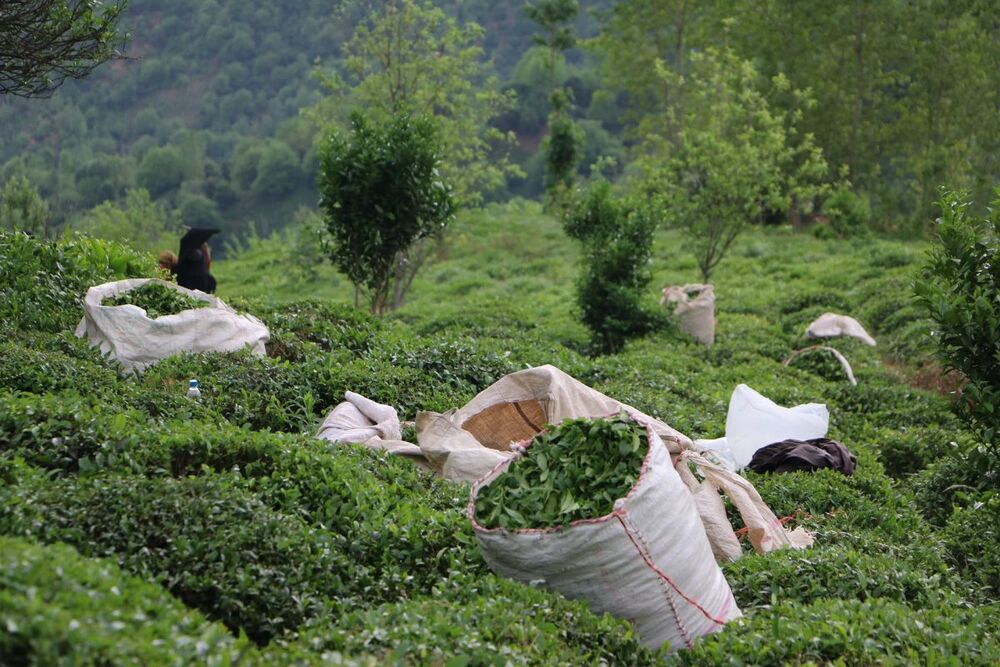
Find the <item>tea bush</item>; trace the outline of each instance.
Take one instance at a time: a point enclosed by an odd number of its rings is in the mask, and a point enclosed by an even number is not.
[[[873,598],[882,598],[911,604],[918,608],[939,604],[946,595],[944,588],[948,577],[947,570],[930,571],[885,554],[864,554],[839,545],[820,541],[819,546],[804,550],[783,550],[767,555],[749,555],[725,567],[725,574],[738,603],[746,614],[753,607],[764,607],[787,602],[808,603],[827,598],[867,600]]]
[[[440,581],[431,595],[349,614],[339,619],[335,625],[319,621],[304,631],[300,642],[316,649],[344,651],[351,653],[379,653],[386,663],[422,664],[507,665],[571,664],[592,665],[615,664],[643,665],[656,664],[658,655],[638,643],[629,624],[606,615],[596,616],[581,602],[568,600],[491,575],[474,578],[454,577]]]
[[[75,327],[82,316],[81,298],[89,287],[114,280],[139,277],[155,277],[155,263],[153,258],[116,243],[79,236],[57,241],[39,241],[21,233],[0,232],[0,319],[8,320],[19,328],[57,332]]]
[[[330,535],[303,525],[300,519],[274,512],[251,494],[236,487],[226,478],[211,476],[173,480],[102,474],[77,479],[53,480],[38,474],[22,473],[20,483],[0,489],[0,533],[74,545],[84,556],[115,557],[122,567],[132,573],[159,583],[186,604],[263,644],[281,632],[296,628],[308,617],[331,612],[349,603],[353,592],[345,583],[353,581],[360,569],[344,554],[332,548]]]
[[[693,649],[675,654],[667,664],[693,665],[796,664],[884,664],[888,665],[935,664],[994,665],[1000,658],[1000,644],[990,628],[995,626],[997,610],[977,609],[959,611],[945,607],[933,607],[916,610],[902,603],[879,599],[865,600],[822,600],[807,605],[781,604],[756,612],[753,616],[732,622],[725,630],[702,639]]]
[[[0,663],[7,665],[102,664],[184,664],[223,665],[255,661],[256,650],[244,637],[234,638],[223,625],[207,622],[198,612],[189,609],[159,586],[125,574],[111,561],[84,558],[66,545],[39,546],[19,539],[0,537],[0,628]]]

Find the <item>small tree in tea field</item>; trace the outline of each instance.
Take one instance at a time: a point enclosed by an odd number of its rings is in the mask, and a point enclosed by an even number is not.
[[[348,133],[332,130],[321,145],[319,178],[320,202],[332,240],[332,262],[359,288],[368,293],[372,313],[380,315],[402,304],[403,298],[425,257],[425,252],[414,252],[415,244],[446,226],[455,213],[451,191],[439,175],[438,137],[434,123],[427,117],[412,117],[402,112],[384,122],[373,123],[358,111],[351,115],[351,127]]]
[[[939,356],[950,367],[962,372],[970,381],[963,391],[961,407],[970,424],[981,437],[990,452],[993,470],[1000,471],[1000,189],[996,189],[996,198],[986,217],[978,217],[970,213],[971,202],[965,192],[944,192],[940,201],[941,215],[937,222],[937,243],[932,246],[928,260],[915,287],[917,298],[934,324]]]

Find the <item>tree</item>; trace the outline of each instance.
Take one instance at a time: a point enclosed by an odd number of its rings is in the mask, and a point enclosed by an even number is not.
[[[26,177],[18,175],[9,179],[0,193],[0,230],[20,231],[32,234],[46,236],[48,229],[49,212],[47,203],[41,198],[37,189]]]
[[[641,335],[652,328],[656,318],[641,305],[642,295],[652,278],[649,269],[655,220],[648,212],[631,201],[613,197],[609,182],[599,181],[570,208],[564,223],[566,233],[582,243],[582,273],[577,283],[577,301],[583,323],[590,329],[595,346],[604,353],[618,353],[629,338]]]
[[[934,324],[938,354],[948,367],[959,370],[969,381],[962,391],[962,412],[989,450],[994,474],[1000,474],[1000,350],[1000,250],[1000,187],[986,217],[980,218],[970,212],[972,203],[966,192],[943,192],[940,202],[941,216],[937,222],[937,241],[932,247],[919,281],[914,286],[918,301]]]
[[[117,23],[129,0],[112,0],[106,4],[93,0],[4,0],[0,7],[0,93],[28,97],[44,97],[49,95],[68,78],[83,78],[99,64],[118,55],[127,37],[118,33]]]
[[[434,123],[425,116],[412,117],[402,112],[387,120],[369,121],[360,111],[351,115],[351,129],[349,135],[335,129],[328,132],[320,151],[321,161],[319,179],[320,201],[333,242],[332,262],[359,288],[367,290],[372,312],[379,315],[402,304],[403,298],[426,255],[412,252],[415,243],[444,228],[453,216],[454,208],[451,192],[439,174],[439,143]]]
[[[484,31],[474,23],[459,24],[440,9],[415,0],[389,0],[382,11],[374,13],[358,27],[344,48],[344,65],[340,73],[319,73],[320,79],[331,94],[310,112],[319,125],[332,122],[343,126],[352,111],[359,110],[380,122],[402,112],[433,117],[439,128],[443,176],[453,186],[457,197],[465,203],[478,203],[484,193],[502,187],[508,174],[520,172],[499,149],[513,142],[513,136],[491,127],[491,121],[513,106],[514,100],[510,93],[500,91],[497,79],[489,70],[479,43]]]
[[[281,197],[295,190],[299,185],[301,180],[300,161],[295,152],[285,143],[278,141],[273,141],[262,149],[256,170],[256,175],[251,187],[254,194],[260,197],[267,197],[276,198]]]
[[[661,198],[666,218],[686,232],[690,249],[695,253],[704,283],[710,280],[712,270],[723,258],[731,245],[751,221],[759,220],[766,211],[786,212],[794,206],[806,206],[819,194],[827,191],[827,165],[811,136],[797,131],[799,113],[771,107],[761,87],[760,79],[752,64],[739,58],[730,50],[708,50],[690,55],[690,70],[683,84],[686,98],[685,119],[673,140],[652,134],[643,144],[644,155],[637,162],[638,170],[644,171],[641,188],[646,194]],[[770,84],[778,91],[796,95],[803,106],[810,102],[804,93],[791,91],[786,78],[776,77]],[[661,65],[658,74],[667,79],[676,79],[676,74]]]
[[[139,166],[137,177],[137,183],[148,191],[151,196],[158,197],[172,193],[180,187],[185,178],[185,161],[183,153],[176,146],[164,146],[150,149],[144,156]]]
[[[579,11],[578,0],[538,0],[536,4],[528,3],[525,7],[525,14],[542,29],[542,34],[535,37],[536,44],[546,48],[549,55],[548,62],[551,111],[548,119],[549,135],[543,145],[545,158],[548,199],[554,208],[564,213],[582,151],[583,136],[571,117],[572,91],[562,88],[556,89],[556,66],[564,51],[574,46],[576,42],[571,23]]]

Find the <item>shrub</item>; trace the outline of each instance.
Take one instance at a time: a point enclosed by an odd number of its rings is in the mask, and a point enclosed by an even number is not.
[[[582,272],[576,286],[577,300],[583,323],[591,332],[595,346],[604,353],[617,353],[628,339],[644,334],[653,327],[656,318],[642,306],[642,294],[652,278],[648,266],[652,248],[652,239],[655,223],[651,216],[643,213],[632,203],[612,198],[610,183],[600,182],[572,206],[564,226],[568,235],[580,241],[583,247]]]
[[[1000,189],[987,218],[974,218],[969,211],[971,203],[964,192],[944,192],[939,204],[942,214],[937,223],[937,243],[933,246],[919,282],[914,285],[917,299],[934,323],[939,356],[947,366],[959,370],[969,379],[961,401],[962,412],[992,452],[991,468],[1000,469],[1000,430],[997,426],[997,415],[1000,410],[1000,335],[1000,304],[996,297],[1000,289]]]
[[[21,233],[0,233],[0,317],[21,329],[34,329],[56,332],[72,329],[77,325],[83,313],[80,301],[89,287],[112,280],[155,276],[155,265],[152,257],[140,254],[122,245],[80,236],[66,238],[51,242],[39,241]]]
[[[348,138],[335,133],[328,136],[322,148],[319,181],[321,203],[334,246],[331,260],[356,286],[368,290],[372,312],[379,315],[402,304],[402,299],[422,261],[410,252],[415,243],[444,228],[452,217],[454,206],[449,188],[441,181],[437,171],[439,165],[438,140],[435,127],[429,117],[411,119],[404,114],[395,115],[385,126],[372,125],[359,111],[351,116],[352,134]]]
[[[340,618],[332,628],[328,621],[317,623],[303,632],[301,643],[316,649],[356,652],[380,652],[385,663],[479,665],[602,664],[650,665],[657,663],[657,654],[642,645],[626,622],[607,615],[596,615],[581,603],[490,575],[475,578],[455,577],[440,581],[430,597],[422,597],[352,613]]]
[[[823,204],[822,210],[828,219],[828,224],[814,229],[818,237],[825,238],[846,238],[869,235],[871,231],[870,226],[872,216],[870,202],[866,196],[857,194],[846,185],[841,185],[828,196]]]
[[[985,587],[984,595],[986,599],[996,600],[1000,592],[1000,494],[993,494],[984,500],[958,510],[950,518],[945,530],[945,540],[951,557],[966,574],[969,578]]]
[[[331,545],[331,538],[324,532],[304,526],[298,518],[274,512],[252,495],[237,488],[227,478],[147,479],[125,475],[100,474],[74,480],[52,480],[32,472],[22,472],[19,484],[0,489],[0,533],[70,544],[86,556],[115,557],[125,570],[161,584],[182,601],[235,630],[243,629],[252,640],[265,644],[275,635],[297,627],[308,617],[331,612],[351,596],[344,593],[345,583],[353,580],[360,567]]]
[[[941,602],[944,595],[943,574],[901,561],[894,555],[861,553],[828,540],[820,540],[815,547],[805,550],[785,549],[765,555],[747,555],[725,568],[726,579],[745,614],[750,607],[763,607],[787,602],[810,603],[826,598],[838,598],[846,600],[880,598],[909,603],[921,608]]]
[[[0,537],[0,625],[5,629],[0,635],[0,663],[7,665],[85,664],[181,664],[226,665],[255,659],[255,650],[244,637],[234,639],[224,626],[207,622],[198,612],[190,610],[160,587],[122,573],[112,561],[82,558],[75,550],[64,545],[40,546],[18,539]]]
[[[1000,656],[1000,644],[989,629],[995,625],[995,617],[985,610],[961,610],[945,607],[935,607],[915,610],[901,603],[878,599],[864,600],[822,600],[808,605],[782,604],[756,612],[753,616],[731,622],[723,631],[701,639],[693,649],[675,654],[667,664],[701,665],[790,664],[929,664],[995,665]]]

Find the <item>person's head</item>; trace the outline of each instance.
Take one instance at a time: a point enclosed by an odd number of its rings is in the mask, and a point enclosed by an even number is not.
[[[158,257],[158,264],[161,269],[172,272],[175,268],[178,260],[175,254],[165,250],[160,253]]]

